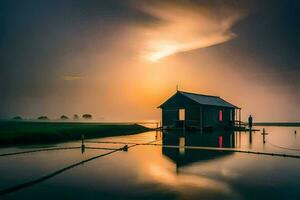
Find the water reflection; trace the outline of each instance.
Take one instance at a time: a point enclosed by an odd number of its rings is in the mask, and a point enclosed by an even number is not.
[[[207,151],[201,150],[201,151],[194,149],[187,149],[184,147],[189,146],[212,147],[218,147],[222,148],[225,147],[230,148],[234,148],[236,144],[236,137],[234,131],[228,132],[211,132],[207,133],[199,132],[178,132],[175,131],[171,132],[164,132],[162,139],[162,145],[170,145],[179,146],[179,148],[171,148],[163,146],[162,150],[162,154],[172,160],[176,165],[178,167],[184,166],[189,164],[195,162],[205,161],[214,159],[232,154],[232,152],[214,151]]]
[[[7,195],[2,199],[100,199],[214,199],[218,200],[229,199],[291,199],[300,195],[300,173],[299,169],[300,159],[249,154],[235,153],[230,153],[223,151],[210,151],[189,149],[188,146],[237,148],[241,150],[247,150],[299,154],[300,151],[293,151],[289,149],[300,149],[299,127],[295,135],[296,128],[278,127],[265,127],[268,134],[264,145],[261,132],[253,132],[250,139],[249,132],[215,132],[211,133],[189,132],[172,132],[162,133],[154,131],[140,134],[97,139],[93,141],[106,141],[144,143],[157,139],[159,144],[180,146],[180,148],[168,148],[158,145],[137,145],[126,152],[122,151],[79,165],[47,180]],[[81,154],[81,149],[54,151],[47,151],[0,158],[0,189],[2,189],[30,181],[72,164],[107,152],[106,150],[92,149],[88,147],[103,148],[121,148],[124,144],[85,143],[85,153]],[[58,144],[65,147],[80,146],[81,141]],[[18,148],[1,149],[0,153],[18,151]],[[284,149],[270,145],[270,143],[290,148]]]

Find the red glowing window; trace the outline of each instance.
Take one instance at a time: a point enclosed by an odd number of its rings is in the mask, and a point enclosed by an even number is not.
[[[223,137],[221,136],[220,135],[218,139],[219,139],[218,143],[219,141],[219,148],[222,148],[223,146]]]
[[[219,121],[222,121],[223,119],[223,113],[221,109],[219,112]]]

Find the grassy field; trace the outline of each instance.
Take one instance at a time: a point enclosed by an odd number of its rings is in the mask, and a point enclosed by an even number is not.
[[[69,122],[44,122],[22,121],[0,121],[0,145],[30,144],[37,143],[51,143],[67,141],[73,140],[77,140],[81,139],[81,135],[84,134],[85,138],[94,138],[112,136],[134,134],[144,132],[150,130],[150,129],[140,125],[136,124],[118,124],[108,123],[110,124],[102,123],[91,123]]]

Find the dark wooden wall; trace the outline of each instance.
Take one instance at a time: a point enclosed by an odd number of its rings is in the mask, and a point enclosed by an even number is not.
[[[175,125],[175,121],[179,120],[179,109],[163,109],[162,112],[162,126],[171,126]]]
[[[220,125],[227,126],[231,125],[231,121],[235,118],[231,118],[232,112],[234,116],[234,109],[222,107],[207,106],[209,107],[204,107],[204,111],[203,115],[205,116],[203,120],[204,120],[204,126],[218,126]],[[219,111],[222,111],[223,118],[222,121],[219,121]]]
[[[199,106],[189,106],[185,108],[185,120],[186,120],[185,124],[190,127],[198,127],[200,128],[202,122],[201,121],[201,115],[200,111],[201,107]]]
[[[162,125],[165,126],[174,126],[176,121],[180,120],[179,119],[179,109],[185,109],[185,124],[190,127],[194,127],[198,128],[205,127],[228,126],[232,125],[232,121],[234,120],[234,109],[221,107],[209,106],[185,106],[187,107],[173,108],[167,108],[163,109],[162,114]],[[219,122],[219,111],[222,110],[223,116],[223,120]],[[202,110],[202,115],[201,112],[201,108]]]
[[[179,109],[185,109],[185,125],[198,128],[205,127],[227,126],[231,125],[231,121],[235,119],[234,116],[234,109],[232,108],[212,106],[207,106],[201,105],[189,99],[178,93],[177,92],[174,96],[169,99],[161,106],[162,110],[162,125],[170,127],[175,125],[179,118]],[[219,122],[219,111],[222,110],[223,114],[223,120]]]

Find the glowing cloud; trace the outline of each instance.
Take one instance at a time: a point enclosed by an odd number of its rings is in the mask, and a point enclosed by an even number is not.
[[[230,40],[238,36],[231,31],[233,25],[245,15],[240,11],[236,9],[224,8],[221,6],[217,8],[210,8],[199,5],[193,6],[189,4],[172,4],[160,3],[158,4],[144,5],[142,10],[160,21],[149,29],[148,29],[146,34],[148,39],[146,43],[146,49],[142,55],[151,61],[156,61],[160,59],[179,52],[183,52],[223,43]]]

